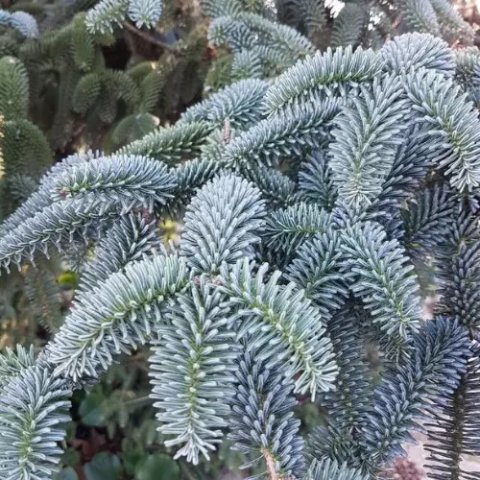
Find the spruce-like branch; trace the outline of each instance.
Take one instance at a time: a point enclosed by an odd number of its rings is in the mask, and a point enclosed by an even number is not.
[[[205,142],[212,129],[212,125],[206,122],[192,122],[187,124],[180,123],[174,126],[160,129],[148,134],[142,138],[133,142],[121,150],[121,152],[133,155],[141,155],[151,157],[169,164],[179,163],[180,161],[200,153],[200,148]]]
[[[265,100],[266,111],[271,114],[299,101],[313,103],[317,100],[339,93],[351,85],[372,80],[379,75],[383,67],[383,61],[373,50],[363,50],[359,48],[353,51],[351,47],[339,48],[334,51],[329,49],[324,53],[317,52],[314,56],[298,63],[277,78],[272,86],[268,91]]]
[[[435,11],[430,0],[398,0],[397,7],[400,11],[402,15],[402,18],[409,30],[424,33],[429,33],[438,36],[440,32],[439,22]]]
[[[435,262],[437,266],[439,300],[435,306],[438,313],[448,316],[474,330],[478,329],[480,325],[480,293],[478,287],[480,280],[480,232],[477,216],[466,211],[459,213],[456,208],[451,211],[452,216],[439,240],[437,245]]]
[[[11,380],[18,376],[21,372],[30,367],[34,364],[34,356],[33,345],[28,350],[18,344],[14,350],[8,347],[4,351],[0,356],[0,396],[2,391],[8,384]]]
[[[364,210],[381,191],[383,183],[391,170],[397,148],[403,142],[406,125],[405,118],[407,106],[399,78],[392,76],[380,81],[374,81],[371,90],[363,89],[358,97],[353,97],[335,121],[336,127],[332,134],[336,140],[330,145],[331,159],[329,166],[332,172],[332,178],[338,189],[339,200],[355,210]]]
[[[385,231],[377,224],[368,222],[349,226],[341,232],[342,271],[355,274],[355,281],[348,286],[354,294],[363,300],[365,307],[371,314],[371,321],[385,334],[392,337],[407,339],[410,332],[418,329],[421,317],[420,300],[416,278],[412,272],[413,266],[409,265],[408,258],[397,240],[388,240]]]
[[[367,480],[368,476],[362,473],[362,471],[358,469],[350,468],[347,463],[338,463],[337,461],[329,459],[324,459],[320,461],[314,461],[307,473],[306,480]]]
[[[68,170],[58,175],[52,185],[52,194],[58,198],[75,198],[80,200],[95,193],[98,198],[102,198],[105,204],[115,204],[121,206],[123,211],[130,211],[134,208],[146,208],[149,212],[153,210],[154,205],[163,205],[172,197],[171,193],[175,186],[175,178],[166,166],[160,162],[147,157],[131,155],[113,155],[109,157],[101,157],[96,160],[74,165]]]
[[[432,250],[442,243],[445,237],[449,233],[455,208],[455,203],[450,191],[448,188],[435,187],[437,188],[427,189],[417,198],[414,198],[409,202],[408,207],[403,212],[403,216],[405,235],[403,241],[404,245],[413,252],[425,255],[431,254]]]
[[[181,252],[187,259],[188,264],[197,272],[216,273],[223,263],[233,264],[242,257],[253,256],[255,244],[259,243],[263,228],[265,213],[264,203],[260,197],[260,192],[245,180],[233,175],[224,175],[215,179],[207,184],[199,191],[190,204],[184,217],[185,231],[182,237]]]
[[[335,314],[335,311],[342,307],[349,294],[347,286],[349,276],[340,271],[341,252],[339,247],[340,239],[338,232],[329,229],[324,233],[317,235],[303,243],[296,251],[296,256],[286,271],[286,277],[305,290],[305,296],[313,301],[320,311],[325,321]]]
[[[188,280],[185,262],[177,257],[168,257],[156,256],[127,265],[123,272],[118,272],[112,275],[104,282],[93,289],[88,296],[82,296],[77,302],[60,330],[48,347],[48,360],[55,368],[55,375],[62,375],[77,381],[85,377],[95,377],[111,365],[116,355],[130,352],[138,346],[145,343],[152,335],[153,325],[162,320],[162,309],[169,298],[186,287]]]
[[[250,460],[243,468],[261,463],[268,480],[279,480],[287,478],[302,478],[305,468],[303,454],[303,441],[299,433],[300,421],[293,416],[293,409],[296,403],[293,393],[294,386],[292,381],[287,381],[283,378],[282,369],[263,360],[260,352],[250,348],[244,348],[235,370],[235,394],[231,402],[232,409],[229,438],[235,442],[234,448],[246,455]],[[261,475],[250,477],[251,480],[265,478]],[[247,344],[252,342],[247,339]]]
[[[104,205],[101,198],[90,196],[79,199],[69,199],[56,202],[40,211],[3,236],[0,241],[0,266],[8,270],[11,263],[20,266],[22,260],[27,259],[34,263],[34,257],[37,251],[47,255],[50,248],[54,247],[61,251],[77,237],[83,241],[94,236],[103,223],[107,223],[111,220],[118,217],[120,212],[118,206],[110,204]]]
[[[466,100],[466,95],[462,95],[460,87],[455,85],[451,79],[446,80],[443,76],[423,69],[416,74],[405,76],[405,85],[409,99],[411,100],[421,122],[429,127],[424,133],[430,140],[432,149],[436,148],[436,161],[449,177],[451,185],[461,191],[466,190],[471,190],[480,184],[480,162],[478,158],[480,147],[480,121],[471,103]]]
[[[472,347],[472,354],[467,365],[467,369],[452,397],[442,403],[434,404],[431,410],[432,419],[427,423],[428,439],[425,446],[430,455],[427,461],[427,467],[430,477],[436,480],[475,480],[476,473],[465,471],[462,462],[466,455],[478,455],[480,451],[480,421],[480,410],[478,399],[480,392],[480,368],[479,355],[480,351],[478,342],[474,341]]]
[[[333,208],[337,199],[338,193],[332,177],[332,172],[329,166],[329,161],[326,150],[321,148],[312,152],[302,164],[298,176],[298,193],[300,199],[309,202],[319,205],[322,208],[329,211]]]
[[[237,355],[237,347],[234,341],[234,333],[227,328],[228,308],[222,305],[223,297],[215,288],[208,284],[207,278],[200,278],[197,285],[193,284],[189,291],[177,297],[177,301],[169,314],[166,323],[157,329],[158,339],[155,343],[154,352],[150,359],[152,383],[153,388],[151,396],[158,411],[156,417],[160,424],[159,431],[168,437],[165,445],[182,447],[176,452],[176,457],[185,456],[188,461],[198,464],[200,454],[209,459],[210,453],[222,439],[222,430],[227,424],[226,419],[229,412],[228,402],[233,392],[232,388],[234,365],[233,361]]]
[[[286,208],[272,212],[267,221],[264,236],[265,245],[285,262],[290,258],[305,241],[325,232],[330,228],[331,220],[330,214],[317,206],[304,203],[298,203]]]
[[[332,352],[332,347],[317,309],[305,297],[303,291],[297,289],[293,283],[286,286],[278,285],[280,273],[276,272],[266,282],[264,279],[268,265],[263,265],[256,273],[252,272],[252,266],[246,260],[238,262],[231,272],[225,265],[222,269],[221,291],[228,296],[228,303],[236,310],[231,319],[232,326],[236,331],[239,339],[255,334],[253,344],[268,361],[269,366],[273,362],[282,362],[285,378],[295,378],[295,391],[299,393],[309,392],[314,399],[317,391],[329,391],[332,387],[337,371]]]
[[[329,99],[324,102],[318,103],[307,103],[295,106],[275,116],[261,121],[235,138],[225,149],[225,159],[229,165],[245,170],[251,164],[278,166],[281,160],[285,158],[302,158],[306,152],[318,146],[321,141],[326,137],[333,118],[338,113],[339,103],[334,99]]]
[[[83,267],[79,285],[76,293],[75,300],[84,295],[89,295],[92,290],[106,280],[114,273],[122,270],[131,262],[140,260],[149,253],[161,251],[160,239],[157,234],[155,222],[138,213],[121,217],[105,234],[96,247],[94,258]]]
[[[360,442],[365,454],[364,461],[373,468],[377,468],[397,456],[404,454],[402,444],[406,439],[410,439],[412,430],[421,428],[417,423],[424,414],[429,404],[439,402],[446,399],[454,392],[466,367],[470,343],[466,331],[456,323],[441,317],[433,321],[427,322],[424,329],[415,336],[415,351],[411,360],[405,365],[401,365],[387,373],[381,383],[375,390],[373,405],[369,407],[362,421],[362,438]]]
[[[0,396],[0,476],[6,480],[50,480],[59,468],[60,459],[62,452],[57,443],[64,441],[66,434],[65,425],[70,419],[68,412],[70,405],[71,390],[66,381],[53,376],[51,370],[42,364],[37,364],[29,367],[19,372],[18,376],[5,386]]]
[[[227,120],[233,128],[244,129],[261,120],[262,116],[262,111],[261,107],[264,95],[269,85],[265,81],[254,79],[247,79],[235,83],[227,87],[212,95],[204,101],[188,108],[181,118],[181,122],[188,122],[206,120],[217,126],[222,127]]]
[[[455,71],[455,60],[454,55],[444,40],[429,34],[412,33],[397,37],[385,43],[380,52],[384,60],[388,70],[399,73],[405,73],[417,69],[423,68],[430,69],[449,77],[453,75]]]

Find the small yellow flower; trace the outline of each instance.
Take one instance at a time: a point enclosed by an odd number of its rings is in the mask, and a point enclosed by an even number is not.
[[[164,219],[159,223],[160,231],[161,229],[162,240],[164,244],[168,244],[176,241],[178,236],[177,233],[177,224],[174,220],[170,219]]]

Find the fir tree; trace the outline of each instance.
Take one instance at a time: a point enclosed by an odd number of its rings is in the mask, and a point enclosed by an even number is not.
[[[480,122],[475,104],[477,51],[454,52],[441,37],[469,39],[469,31],[447,1],[404,2],[393,5],[405,24],[422,32],[398,35],[377,49],[368,48],[382,29],[357,28],[354,39],[344,39],[351,16],[347,11],[334,20],[334,48],[320,52],[303,33],[319,32],[321,4],[302,1],[301,18],[290,18],[289,26],[280,22],[297,5],[282,4],[278,12],[265,3],[222,0],[205,2],[204,11],[212,17],[208,38],[231,58],[219,89],[185,111],[174,125],[160,127],[111,153],[77,153],[57,163],[43,176],[37,188],[0,226],[0,266],[3,276],[16,267],[30,269],[53,253],[69,257],[73,248],[80,252],[80,285],[62,325],[38,356],[20,347],[0,357],[0,474],[8,480],[51,480],[59,464],[72,392],[97,381],[115,362],[144,345],[150,346],[151,398],[165,443],[192,464],[212,457],[225,438],[243,455],[253,479],[374,480],[397,467],[414,430],[426,429],[431,456],[425,467],[431,479],[470,480],[476,476],[462,470],[463,455],[480,454],[478,335],[479,242],[478,203],[480,180]],[[148,27],[159,15],[159,3],[102,1],[87,14],[86,30],[104,33],[127,18]],[[99,78],[85,76],[77,85],[100,92],[105,81],[120,85],[117,99],[137,104],[136,91],[121,80],[126,75],[103,71]],[[305,435],[294,409],[299,402],[313,404],[326,410],[326,423]],[[423,319],[421,270],[433,270],[433,285],[439,297],[432,320]],[[178,245],[161,246],[157,223],[171,217],[183,225]],[[367,354],[369,348],[379,353],[382,369],[375,371]],[[94,246],[94,257],[83,254],[82,246]],[[24,112],[21,93],[16,110]]]

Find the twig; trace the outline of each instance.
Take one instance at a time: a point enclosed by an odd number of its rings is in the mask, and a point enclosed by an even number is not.
[[[266,448],[262,448],[262,453],[264,457],[266,463],[268,475],[269,480],[283,480],[283,477],[277,473],[273,456],[271,454]]]

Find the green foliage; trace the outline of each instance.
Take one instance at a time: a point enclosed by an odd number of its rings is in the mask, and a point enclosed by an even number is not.
[[[350,3],[346,3],[336,18],[332,29],[331,42],[332,47],[338,47],[357,46],[361,41],[368,23],[368,11],[363,4]]]
[[[192,286],[191,291],[178,297],[176,306],[171,312],[168,325],[158,330],[158,340],[151,358],[152,380],[154,405],[159,411],[156,417],[161,426],[159,431],[173,438],[166,441],[167,446],[180,446],[175,457],[186,456],[188,461],[198,464],[200,454],[209,459],[210,452],[221,441],[223,428],[228,425],[226,418],[229,412],[227,403],[232,393],[233,374],[236,355],[233,331],[225,331],[229,309],[221,305],[222,296],[208,285],[206,278],[200,278],[198,286]],[[184,349],[185,342],[189,343],[188,348]]]
[[[85,467],[85,475],[88,480],[120,480],[121,476],[121,469],[120,462],[117,456],[106,453],[99,453],[93,458],[91,462],[87,463]]]
[[[148,455],[140,465],[136,471],[136,478],[139,480],[180,480],[180,473],[178,465],[174,462],[171,459],[168,455],[162,454],[154,454],[152,455]]]
[[[0,471],[3,477],[10,480],[17,479],[26,480],[31,478],[32,472],[37,471],[39,479],[48,479],[57,468],[58,458],[61,451],[57,444],[65,438],[65,432],[63,426],[68,419],[69,397],[71,393],[69,388],[63,379],[54,378],[51,371],[40,363],[21,370],[15,378],[4,387],[0,401],[0,410],[2,414],[0,424],[2,429],[0,463]]]
[[[313,462],[307,474],[307,480],[364,480],[369,477],[362,474],[360,470],[350,468],[346,463],[340,464],[335,461],[326,459],[320,462]]]
[[[39,34],[38,25],[35,19],[32,15],[27,12],[21,10],[17,10],[13,12],[9,12],[0,8],[0,25],[4,27],[9,27],[15,29],[18,33],[24,37],[29,38],[33,38],[38,37]]]
[[[255,360],[256,351],[247,349],[240,356],[235,376],[235,395],[232,401],[232,427],[231,439],[236,442],[235,447],[249,457],[253,457],[253,464],[263,457],[267,459],[269,473],[278,472],[279,475],[301,477],[304,471],[304,462],[302,457],[303,441],[299,434],[299,420],[294,418],[292,410],[296,402],[292,393],[294,387],[292,382],[285,382],[282,378],[282,374],[266,361]]]
[[[241,464],[250,478],[276,480],[376,480],[385,476],[416,430],[425,430],[430,458],[425,467],[432,479],[471,480],[472,475],[461,470],[466,455],[480,454],[478,336],[480,325],[479,143],[480,55],[478,49],[453,50],[450,45],[472,43],[473,33],[446,0],[347,3],[336,15],[330,5],[316,0],[279,0],[275,6],[257,1],[205,0],[202,11],[211,17],[208,29],[194,5],[153,0],[105,0],[64,5],[38,3],[33,10],[40,32],[33,41],[31,17],[0,12],[0,52],[0,94],[3,212],[7,216],[0,228],[2,344],[31,343],[33,348],[6,348],[0,356],[0,476],[8,480],[218,478],[219,472]],[[424,296],[433,291],[437,297],[428,321],[423,311]]]
[[[0,59],[0,110],[5,120],[14,120],[26,117],[28,108],[29,96],[28,75],[22,63],[13,57],[4,57]]]

